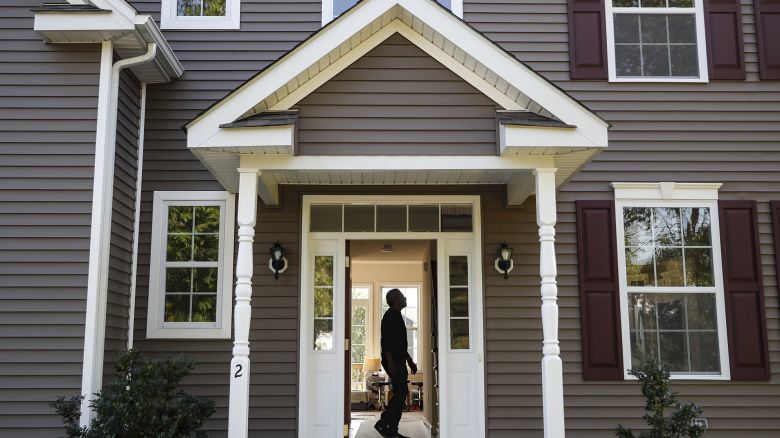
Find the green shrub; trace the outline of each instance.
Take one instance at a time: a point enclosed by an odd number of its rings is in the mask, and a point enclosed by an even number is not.
[[[683,404],[677,401],[677,392],[671,391],[670,371],[653,360],[644,362],[638,369],[632,369],[628,372],[637,378],[641,386],[641,390],[646,399],[644,419],[651,429],[641,433],[638,438],[681,438],[685,437],[696,438],[701,437],[705,431],[704,427],[694,423],[694,419],[702,414],[702,410],[696,405],[690,402]],[[637,438],[632,430],[619,425],[616,431],[616,435],[621,438]],[[666,416],[667,410],[671,410],[671,415]]]
[[[88,427],[79,427],[80,407],[83,395],[66,399],[62,396],[50,404],[63,419],[68,438],[107,438],[153,437],[160,438],[205,437],[206,433],[198,431],[205,419],[215,412],[215,401],[202,397],[196,397],[176,389],[179,382],[193,370],[194,362],[185,358],[161,360],[147,360],[140,353],[132,350],[122,355],[116,366],[118,379],[103,388],[90,403],[96,415]]]

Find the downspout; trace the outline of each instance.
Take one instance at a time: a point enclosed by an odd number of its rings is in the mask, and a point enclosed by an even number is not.
[[[117,111],[120,73],[124,69],[152,61],[156,56],[157,46],[154,42],[147,45],[147,52],[142,55],[113,63],[113,45],[111,41],[104,41],[102,45],[96,133],[95,168],[93,187],[87,293],[82,382],[81,394],[86,397],[82,400],[80,422],[81,426],[88,426],[94,415],[89,405],[92,397],[101,389],[103,369],[109,257],[114,175]]]
[[[127,343],[127,350],[133,349],[133,340],[136,296],[137,276],[138,243],[140,227],[140,218],[142,187],[144,141],[145,125],[146,99],[146,83],[142,83],[141,88],[139,126],[137,161],[137,171],[134,212],[133,241],[131,260],[131,273],[128,324]]]

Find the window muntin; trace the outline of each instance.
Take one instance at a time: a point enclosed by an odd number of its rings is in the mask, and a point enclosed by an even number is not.
[[[716,378],[724,375],[725,342],[723,290],[721,281],[717,275],[720,259],[716,229],[715,202],[696,205],[684,202],[646,203],[626,201],[618,205],[617,213],[620,230],[619,250],[624,331],[624,348],[626,352],[626,368],[636,366],[646,357],[653,357],[668,366],[673,376],[679,378]]]
[[[177,0],[177,16],[225,16],[226,10],[226,0]]]
[[[313,342],[314,350],[325,351],[333,350],[334,346],[334,279],[333,275],[334,263],[334,257],[329,255],[318,255],[314,257],[314,268],[313,279],[314,289],[313,300],[314,340]]]
[[[161,29],[192,29],[196,30],[209,29],[240,29],[240,0],[162,0],[160,23]]]
[[[466,350],[470,348],[469,297],[468,257],[464,255],[449,256],[448,262],[449,264],[449,304],[450,348],[453,350]]]
[[[619,81],[707,81],[703,15],[702,6],[693,0],[613,0],[607,4],[607,31],[610,80]]]
[[[166,323],[176,322],[215,323],[217,315],[217,300],[219,276],[220,220],[223,208],[219,205],[167,205],[167,221],[164,302],[164,319]]]
[[[155,192],[154,196],[147,336],[151,338],[230,338],[232,275],[232,258],[228,254],[233,252],[234,203],[233,196],[225,192]]]

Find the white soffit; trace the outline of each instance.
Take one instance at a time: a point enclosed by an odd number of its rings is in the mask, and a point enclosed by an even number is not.
[[[188,146],[192,148],[203,147],[205,142],[219,131],[219,126],[265,110],[286,110],[393,34],[400,34],[492,99],[506,110],[528,111],[557,119],[575,127],[580,136],[589,140],[590,145],[606,146],[608,124],[571,97],[504,51],[450,12],[431,0],[364,0],[200,115],[188,124]]]

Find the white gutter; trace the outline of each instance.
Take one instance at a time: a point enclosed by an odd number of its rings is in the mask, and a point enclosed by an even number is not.
[[[127,350],[133,349],[133,341],[137,279],[138,242],[139,238],[142,185],[144,141],[146,102],[146,83],[141,83],[140,113],[137,160],[137,170],[135,200],[134,212],[133,241],[131,261],[131,273],[128,323],[127,344]]]
[[[124,69],[153,61],[158,47],[155,43],[149,43],[145,54],[113,63],[113,43],[105,40],[102,44],[96,135],[95,164],[93,188],[85,330],[82,382],[81,394],[86,398],[82,401],[80,422],[81,426],[88,426],[94,415],[89,406],[92,396],[101,389],[103,368],[108,275],[113,189],[118,96],[120,72]]]

